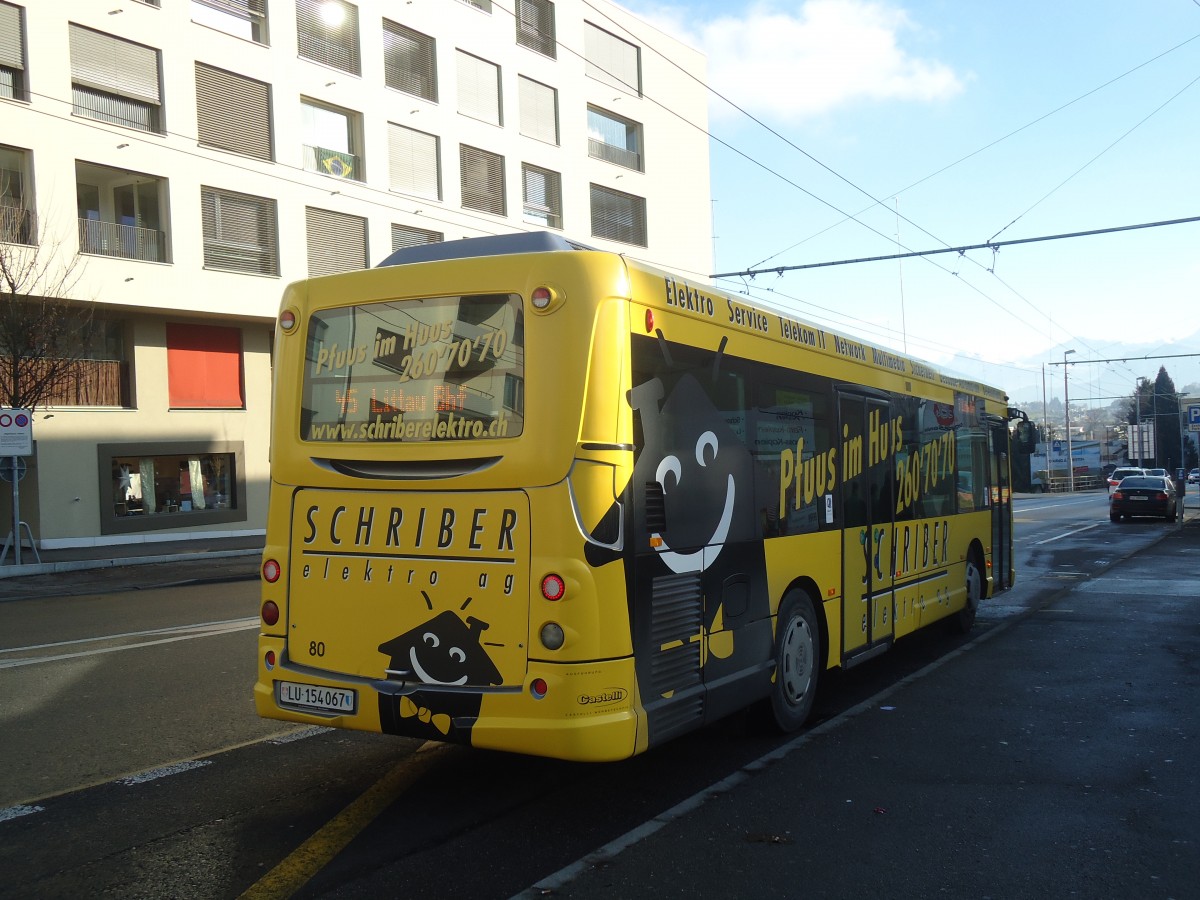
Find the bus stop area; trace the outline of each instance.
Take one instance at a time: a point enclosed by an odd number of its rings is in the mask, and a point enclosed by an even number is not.
[[[1094,577],[1066,584],[1028,612],[991,627],[981,638],[939,659],[932,677],[908,676],[880,695],[805,732],[773,753],[524,892],[520,897],[596,898],[730,897],[1148,897],[1196,897],[1197,805],[1200,781],[1200,525],[1192,492],[1185,526],[1165,528],[1159,542]]]

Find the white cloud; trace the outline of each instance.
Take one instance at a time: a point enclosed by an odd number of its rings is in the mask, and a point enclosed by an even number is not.
[[[963,78],[948,65],[904,48],[905,37],[923,33],[903,8],[881,0],[806,0],[797,11],[781,11],[767,4],[750,5],[737,15],[726,14],[706,21],[698,19],[698,10],[671,6],[649,8],[638,3],[639,15],[705,52],[708,59],[710,85],[723,96],[757,116],[793,121],[825,114],[845,106],[866,101],[934,102],[955,96],[963,90]],[[726,104],[715,98],[711,106],[714,119],[737,114]]]

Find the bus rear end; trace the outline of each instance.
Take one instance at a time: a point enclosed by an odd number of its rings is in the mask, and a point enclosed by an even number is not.
[[[297,283],[284,296],[276,346],[271,498],[263,570],[263,600],[256,705],[262,716],[573,759],[619,759],[644,747],[633,667],[620,545],[620,496],[633,465],[628,405],[618,402],[628,388],[628,325],[624,266],[614,255],[579,251],[478,258],[381,268]]]

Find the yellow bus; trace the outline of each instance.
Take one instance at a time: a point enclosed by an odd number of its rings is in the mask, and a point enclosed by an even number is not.
[[[270,504],[264,554],[256,706],[267,717],[583,761],[621,760],[752,704],[783,732],[804,724],[822,671],[870,659],[913,631],[941,621],[969,629],[979,602],[1013,584],[1009,409],[1003,392],[673,274],[543,232],[453,241],[398,251],[377,268],[290,284],[282,300],[276,340]]]

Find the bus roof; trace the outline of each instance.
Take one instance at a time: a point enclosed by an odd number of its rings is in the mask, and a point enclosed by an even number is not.
[[[381,267],[476,257],[552,251],[597,250],[548,231],[537,231],[495,235],[424,244],[397,250],[377,265]]]

